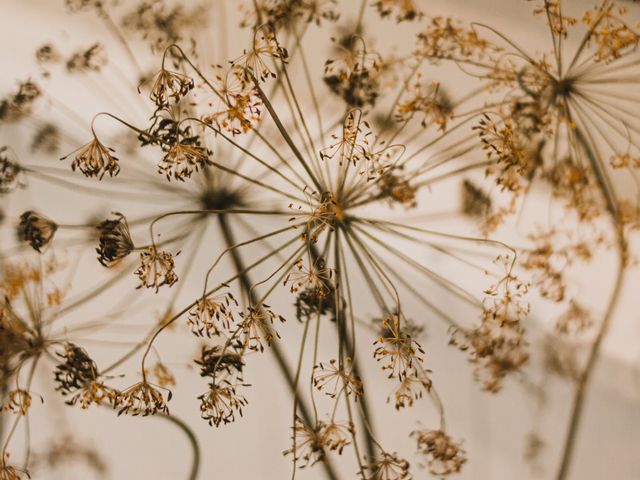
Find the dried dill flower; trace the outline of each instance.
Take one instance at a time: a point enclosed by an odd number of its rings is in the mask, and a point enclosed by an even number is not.
[[[137,275],[142,283],[136,288],[155,288],[156,294],[161,286],[166,285],[170,287],[178,281],[178,277],[174,270],[175,266],[174,262],[174,258],[171,253],[163,251],[157,251],[156,247],[152,245],[140,253],[141,264],[133,274]]]
[[[397,22],[419,20],[423,15],[416,4],[415,0],[378,0],[372,4],[378,11],[381,17],[385,18],[393,15]]]
[[[380,191],[380,197],[388,199],[390,204],[399,203],[407,209],[409,209],[417,207],[417,202],[416,195],[417,189],[411,185],[409,181],[401,176],[390,172],[387,172],[379,177],[378,184]]]
[[[87,48],[74,53],[66,62],[66,69],[70,74],[93,72],[99,72],[107,63],[107,58],[105,49],[103,45],[97,43]]]
[[[4,194],[12,192],[18,183],[19,176],[22,170],[20,166],[16,162],[11,159],[9,154],[10,152],[6,146],[0,147],[0,194]]]
[[[397,453],[381,452],[379,456],[371,460],[369,464],[364,468],[368,471],[363,472],[365,480],[411,480],[413,477],[410,471],[410,465],[408,461],[399,457]]]
[[[14,122],[26,117],[31,114],[34,102],[41,96],[42,92],[38,85],[28,79],[20,84],[16,93],[0,101],[0,121]]]
[[[396,377],[401,381],[414,370],[416,363],[420,363],[422,360],[421,356],[424,352],[419,344],[401,328],[400,317],[396,314],[388,316],[382,320],[382,324],[384,332],[373,344],[377,346],[374,352],[374,357],[378,361],[384,362],[382,369],[389,371],[389,378]]]
[[[302,290],[306,291],[318,298],[322,297],[328,294],[331,288],[330,284],[333,274],[333,270],[326,267],[325,261],[321,258],[316,258],[309,267],[305,267],[302,257],[296,261],[294,266],[291,271],[284,280],[284,285],[291,284],[290,289],[291,293],[297,293]]]
[[[118,158],[112,155],[115,151],[111,148],[103,145],[94,134],[92,141],[79,149],[75,155],[71,167],[74,172],[77,168],[87,177],[97,177],[100,181],[107,172],[110,177],[117,176],[120,171]],[[71,154],[61,158],[61,160],[66,160]]]
[[[3,452],[0,455],[0,480],[21,480],[30,479],[31,477],[27,470],[20,469],[11,465],[7,463],[9,459],[9,453]]]
[[[225,380],[221,385],[214,383],[209,383],[209,390],[197,398],[201,401],[200,408],[202,418],[207,421],[209,425],[218,427],[221,424],[227,424],[235,421],[235,414],[237,413],[242,417],[242,408],[247,405],[247,401],[245,397],[237,393],[235,387]]]
[[[241,324],[243,343],[249,350],[264,352],[264,347],[263,342],[270,346],[272,341],[280,336],[273,327],[274,319],[284,323],[286,319],[270,310],[268,305],[264,304],[260,306],[251,306],[239,314],[243,320]]]
[[[221,329],[229,330],[231,324],[234,320],[233,306],[237,307],[238,303],[231,293],[227,292],[226,293],[205,297],[207,298],[199,298],[193,308],[190,310],[187,322],[194,334],[201,337],[206,335],[208,337],[217,336],[221,334]]]
[[[9,411],[23,416],[26,415],[32,403],[32,395],[27,391],[19,388],[10,391],[7,393],[7,397],[4,405],[0,405],[0,414],[4,411]],[[40,400],[44,403],[44,398]]]
[[[51,220],[35,211],[27,211],[21,215],[17,231],[19,239],[27,242],[37,251],[41,253],[43,248],[46,248],[52,240],[58,228],[57,224]]]
[[[170,99],[177,103],[191,91],[194,87],[194,83],[193,79],[184,74],[168,70],[163,67],[156,75],[154,79],[149,98],[155,103],[158,108],[164,108],[170,106]]]
[[[102,222],[96,227],[100,233],[99,240],[99,245],[96,249],[99,261],[103,266],[112,267],[134,250],[134,245],[130,235],[129,228],[126,218],[120,212],[112,212],[117,217],[114,219],[108,219]]]
[[[389,402],[393,396],[396,410],[400,410],[401,408],[412,407],[415,401],[421,399],[425,391],[428,392],[432,389],[432,381],[427,375],[428,371],[420,372],[416,371],[404,376],[387,400]]]
[[[412,432],[411,435],[416,437],[418,450],[427,457],[428,468],[431,474],[438,476],[445,476],[460,472],[462,467],[467,461],[465,451],[461,449],[460,444],[454,442],[443,430],[433,430],[425,429]]]
[[[64,361],[56,366],[54,373],[54,380],[57,385],[55,389],[65,396],[72,395],[66,402],[69,406],[80,402],[81,408],[86,409],[92,404],[101,405],[105,403],[115,404],[117,395],[116,391],[105,385],[99,379],[98,367],[85,350],[71,343],[66,343],[64,353],[57,353]]]
[[[196,144],[187,143],[183,142],[172,145],[166,153],[158,166],[158,172],[165,175],[168,181],[172,177],[177,180],[184,181],[185,177],[190,178],[194,170],[197,172],[199,168],[203,168],[210,164],[209,156],[210,152],[205,148]]]
[[[295,421],[293,428],[293,434],[295,442],[295,450],[293,447],[283,452],[284,455],[293,454],[296,462],[301,461],[304,463],[299,467],[301,468],[312,466],[325,457],[324,444],[321,437],[319,425],[314,428],[306,424],[304,420],[297,415]]]
[[[167,400],[164,399],[162,392],[149,383],[143,380],[120,393],[117,398],[114,407],[119,408],[118,415],[125,414],[135,416],[141,415],[144,416],[159,414],[169,414],[169,410],[165,401],[170,401],[172,397],[171,391],[167,389]]]
[[[249,50],[245,50],[243,55],[232,62],[234,66],[242,67],[240,68],[245,71],[245,77],[248,82],[251,75],[264,82],[269,77],[275,78],[276,74],[272,72],[266,62],[272,59],[277,59],[282,61],[286,61],[288,54],[286,48],[280,46],[273,31],[266,25],[255,30],[253,37],[252,46]]]
[[[313,384],[319,391],[323,391],[332,398],[336,398],[339,392],[343,392],[348,395],[353,394],[356,401],[363,393],[362,381],[354,374],[351,365],[351,360],[347,359],[344,365],[339,365],[335,359],[331,359],[327,364],[321,362],[313,367],[313,373],[312,380]]]

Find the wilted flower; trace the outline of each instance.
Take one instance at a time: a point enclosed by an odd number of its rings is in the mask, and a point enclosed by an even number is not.
[[[275,320],[285,321],[284,317],[275,313],[269,309],[269,306],[264,304],[261,306],[254,306],[248,307],[244,312],[239,313],[243,320],[241,324],[242,334],[242,341],[245,346],[251,350],[263,352],[264,348],[263,341],[270,345],[275,338],[280,338],[277,332],[272,326]]]
[[[7,393],[7,397],[4,405],[0,405],[0,414],[4,411],[9,411],[21,415],[26,415],[32,403],[32,395],[27,391],[19,388],[10,391]]]
[[[178,277],[174,270],[175,266],[172,254],[164,251],[157,251],[156,247],[152,245],[140,253],[141,263],[137,270],[134,272],[139,278],[142,283],[136,288],[140,288],[143,286],[147,288],[155,288],[157,293],[161,286],[166,284],[170,287],[178,281]]]
[[[284,455],[293,454],[296,462],[302,460],[303,463],[300,468],[304,468],[313,465],[324,458],[325,454],[323,441],[319,426],[313,428],[305,423],[302,418],[296,416],[295,423],[293,427],[293,436],[294,446],[290,449],[283,451]]]
[[[169,148],[158,166],[158,172],[165,175],[169,181],[172,177],[177,180],[184,181],[185,177],[190,178],[194,170],[197,172],[199,168],[203,168],[210,164],[209,155],[209,151],[205,148],[201,146],[184,143],[176,143]]]
[[[227,424],[235,421],[235,416],[236,412],[242,417],[242,407],[246,406],[247,402],[246,398],[236,392],[236,387],[223,380],[223,385],[219,385],[215,383],[210,383],[208,391],[197,398],[201,401],[200,409],[202,418],[208,421],[209,424],[217,427],[221,424]]]
[[[460,448],[460,444],[456,443],[442,430],[430,430],[426,429],[414,431],[411,435],[416,437],[419,451],[427,457],[428,467],[431,474],[438,476],[444,476],[459,472],[466,461],[465,451]]]
[[[385,362],[381,369],[389,371],[389,378],[396,377],[401,380],[413,371],[417,363],[421,363],[422,359],[420,355],[424,353],[420,345],[401,329],[400,315],[394,314],[388,316],[382,320],[382,323],[385,333],[378,338],[374,344],[378,345],[373,353],[376,360]]]
[[[153,85],[151,89],[150,98],[158,108],[164,108],[170,106],[170,99],[177,103],[191,91],[194,87],[194,83],[193,79],[184,74],[168,70],[163,67],[155,76]]]
[[[18,227],[18,235],[21,240],[27,242],[37,251],[41,253],[43,248],[47,247],[52,240],[58,228],[57,224],[51,220],[35,211],[27,211],[21,215]]]
[[[98,254],[98,259],[101,264],[107,267],[111,267],[127,256],[135,248],[130,235],[128,223],[125,217],[120,213],[114,211],[115,219],[108,219],[102,222],[96,227],[100,232],[99,245],[96,251]]]
[[[207,337],[216,336],[221,333],[221,328],[229,330],[231,324],[234,320],[232,305],[238,306],[238,303],[230,292],[225,292],[227,293],[199,298],[194,306],[190,311],[187,323],[191,328],[193,333],[198,336],[202,336],[206,335]]]
[[[410,466],[408,461],[399,457],[397,453],[380,452],[382,453],[365,467],[368,472],[364,473],[366,480],[411,480],[413,477],[409,470]]]
[[[166,402],[171,400],[172,396],[171,391],[167,390],[168,394],[165,401],[162,392],[144,380],[119,393],[114,406],[119,409],[118,415],[125,414],[136,416],[139,415],[145,416],[159,414],[170,414]]]
[[[71,167],[74,172],[77,168],[87,177],[97,177],[100,181],[107,172],[110,177],[117,176],[120,171],[118,158],[111,154],[115,152],[112,148],[104,146],[94,134],[92,141],[82,147],[75,154]],[[61,160],[65,160],[69,155],[61,158]]]
[[[352,373],[352,369],[350,365],[350,359],[347,360],[345,365],[338,365],[335,359],[331,359],[328,363],[320,363],[313,368],[313,384],[319,391],[323,391],[332,398],[336,398],[339,393],[344,392],[348,395],[353,394],[356,400],[363,394],[361,381]]]

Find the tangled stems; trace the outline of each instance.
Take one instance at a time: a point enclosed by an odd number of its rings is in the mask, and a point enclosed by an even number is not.
[[[585,402],[588,386],[599,355],[602,342],[608,332],[614,312],[620,297],[625,275],[626,241],[619,217],[615,195],[609,187],[605,174],[600,171],[594,153],[580,129],[576,129],[576,140],[585,149],[587,157],[593,168],[598,185],[606,199],[607,209],[616,231],[617,272],[612,291],[602,322],[590,349],[585,367],[576,380],[574,395],[567,433],[562,452],[561,460],[556,480],[566,480],[569,473]]]

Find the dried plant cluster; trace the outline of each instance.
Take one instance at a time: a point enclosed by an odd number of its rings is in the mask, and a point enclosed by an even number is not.
[[[561,0],[522,1],[521,12],[546,31],[549,47],[532,53],[519,44],[518,33],[429,13],[429,0],[270,0],[197,2],[65,0],[70,20],[103,23],[107,37],[68,49],[45,37],[33,55],[38,69],[0,98],[0,126],[5,131],[29,132],[27,145],[4,137],[0,149],[3,248],[0,260],[0,406],[2,443],[0,480],[24,479],[33,471],[50,471],[80,459],[101,476],[109,469],[98,453],[69,437],[34,455],[17,455],[16,437],[34,409],[47,409],[59,399],[76,410],[110,409],[115,415],[166,417],[188,435],[195,453],[190,478],[198,477],[199,441],[171,409],[173,394],[192,399],[203,420],[224,437],[226,424],[238,422],[259,395],[252,396],[252,368],[261,356],[273,355],[291,396],[291,442],[284,452],[292,463],[292,477],[313,471],[313,477],[375,479],[446,478],[474,468],[474,453],[445,422],[446,396],[437,394],[447,366],[432,364],[433,350],[447,349],[468,360],[479,389],[498,395],[507,382],[530,383],[527,367],[537,355],[544,355],[547,368],[572,382],[574,395],[555,479],[569,478],[589,381],[628,270],[636,265],[631,239],[640,218],[637,169],[640,165],[640,69],[638,12],[606,0],[574,17]],[[617,272],[601,314],[590,312],[573,283],[572,267],[586,268],[602,252],[618,258]],[[113,99],[114,109],[93,112],[89,123],[81,119],[82,104],[55,91],[56,82],[90,85]],[[529,337],[533,298],[566,308],[549,331],[554,339],[541,346]],[[155,315],[148,331],[108,348],[98,343],[120,319],[154,316],[140,299],[153,300]],[[376,425],[375,418],[397,415],[393,409],[413,412],[415,426],[400,426],[414,443],[414,452],[402,451]],[[203,387],[199,393],[180,389],[189,371],[163,361],[166,337],[180,343]],[[522,220],[536,201],[553,212],[544,224]],[[388,410],[377,408],[375,383],[386,381]],[[392,48],[384,48],[382,29],[400,32]],[[458,184],[459,202],[454,213],[442,211]],[[425,338],[437,323],[445,325],[447,339]],[[54,392],[37,388],[39,377],[53,379]],[[509,232],[516,223],[521,239],[508,242]],[[82,252],[94,252],[98,262],[88,265]],[[73,206],[55,208],[62,198],[72,198]],[[340,468],[348,455],[353,459],[351,471]],[[435,222],[440,212],[455,222]]]

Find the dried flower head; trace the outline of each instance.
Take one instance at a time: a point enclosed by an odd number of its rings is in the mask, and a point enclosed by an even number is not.
[[[290,272],[284,280],[284,285],[290,284],[290,289],[291,293],[297,293],[303,290],[308,291],[318,298],[325,296],[330,292],[331,287],[330,283],[333,275],[333,270],[327,268],[324,260],[319,257],[308,267],[306,267],[302,258],[299,258]]]
[[[166,175],[167,180],[171,180],[172,177],[177,180],[184,181],[185,178],[190,178],[194,170],[197,172],[199,168],[203,168],[210,164],[209,156],[210,152],[204,147],[197,145],[183,142],[172,145],[166,153],[158,166],[158,172],[162,174]]]
[[[21,240],[27,242],[37,251],[41,253],[43,248],[46,248],[52,240],[58,228],[57,224],[51,220],[35,211],[27,211],[21,215],[18,227],[18,235]]]
[[[22,416],[26,415],[32,403],[32,395],[28,391],[18,388],[8,392],[4,405],[0,405],[0,414],[4,411],[9,411]],[[44,401],[41,396],[42,403],[44,403]]]
[[[19,181],[19,176],[22,170],[18,163],[11,159],[10,152],[6,146],[0,147],[0,194],[4,194],[9,193],[14,190]]]
[[[332,398],[336,398],[338,394],[343,392],[347,395],[353,394],[356,400],[363,394],[362,383],[359,379],[353,372],[350,359],[347,359],[344,365],[339,365],[335,359],[331,359],[328,363],[320,363],[313,368],[313,384],[319,391],[323,391]]]
[[[178,277],[174,270],[175,267],[173,254],[163,251],[157,251],[156,247],[152,245],[140,253],[141,263],[137,270],[133,273],[139,277],[141,283],[137,288],[145,287],[148,288],[155,288],[156,294],[161,286],[166,285],[170,287],[178,281]]]
[[[284,323],[286,318],[271,311],[268,305],[264,304],[260,306],[250,306],[245,311],[240,313],[242,319],[241,328],[242,342],[245,347],[254,351],[264,351],[264,347],[263,342],[270,346],[272,341],[279,336],[277,332],[273,327],[274,319]]]
[[[247,401],[245,397],[236,392],[236,387],[232,385],[227,381],[223,381],[221,385],[214,383],[209,383],[209,390],[197,398],[201,401],[200,408],[202,418],[207,421],[210,425],[218,427],[221,424],[227,424],[235,421],[235,414],[237,413],[242,417],[242,408],[247,405]]]
[[[134,245],[130,235],[128,223],[124,215],[118,212],[112,212],[117,217],[114,219],[107,219],[102,222],[96,227],[100,233],[99,240],[99,245],[96,249],[99,261],[103,266],[112,267],[132,252],[134,248]]]
[[[304,420],[297,415],[295,421],[293,428],[293,435],[294,447],[284,451],[284,455],[292,454],[297,462],[302,462],[301,468],[312,466],[319,461],[323,460],[325,456],[324,445],[320,431],[319,425],[312,427],[306,424]]]
[[[171,98],[176,104],[194,88],[194,80],[188,76],[181,73],[168,70],[163,67],[156,75],[154,79],[149,98],[159,108],[169,107]]]
[[[467,462],[465,451],[461,449],[460,444],[454,442],[443,430],[431,430],[426,429],[414,431],[411,435],[416,437],[418,450],[427,457],[428,467],[431,474],[438,476],[445,476],[460,472],[463,465]]]
[[[144,380],[128,388],[119,394],[116,400],[115,407],[119,409],[118,415],[125,414],[135,416],[141,415],[144,416],[159,414],[169,414],[169,410],[165,402],[170,401],[172,397],[171,391],[167,389],[167,400],[165,400],[161,391]]]
[[[87,177],[96,177],[100,180],[108,173],[110,177],[117,176],[120,171],[119,159],[111,154],[116,151],[111,148],[103,145],[94,134],[93,140],[79,149],[75,154],[71,167],[74,172],[77,168]],[[61,160],[66,160],[71,154],[61,158]]]
[[[396,314],[386,316],[382,321],[382,327],[385,333],[377,338],[374,344],[377,346],[374,352],[374,358],[384,363],[382,367],[383,371],[389,370],[389,378],[396,377],[401,381],[406,376],[411,374],[415,369],[417,364],[421,363],[424,352],[419,344],[408,335],[401,327],[401,323],[400,316]]]
[[[372,4],[378,11],[381,17],[385,18],[386,17],[394,16],[397,22],[417,20],[423,16],[423,13],[421,12],[416,4],[415,0],[378,0]]]
[[[234,321],[234,314],[232,308],[238,306],[238,303],[231,293],[226,292],[221,294],[209,296],[205,298],[199,298],[194,306],[190,311],[187,323],[195,335],[211,337],[220,335],[223,330],[229,330],[231,325]]]
[[[410,472],[410,465],[408,461],[400,457],[395,453],[381,452],[379,456],[372,460],[365,468],[367,471],[363,473],[365,480],[410,480],[413,478]]]
[[[17,92],[0,101],[0,121],[11,122],[15,122],[29,116],[32,112],[34,103],[43,94],[39,86],[33,82],[28,80],[19,84]]]
[[[387,401],[390,401],[393,396],[395,404],[394,405],[397,411],[401,409],[401,408],[412,407],[415,400],[421,399],[424,393],[430,391],[432,387],[432,381],[427,375],[427,371],[422,371],[418,372],[413,372],[403,377],[399,384],[388,398]]]
[[[270,77],[275,78],[276,74],[272,72],[266,62],[272,59],[277,59],[282,61],[286,61],[288,54],[287,50],[278,43],[275,33],[267,26],[263,26],[255,30],[253,37],[252,45],[249,51],[245,50],[243,55],[233,61],[233,65],[242,68],[245,72],[245,77],[248,81],[252,76],[262,81],[266,81]]]

